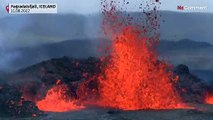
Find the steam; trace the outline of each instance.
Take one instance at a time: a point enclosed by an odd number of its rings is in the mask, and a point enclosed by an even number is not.
[[[1,57],[0,62],[0,72],[8,72],[13,71],[14,68],[12,64],[19,58],[21,57],[21,53],[20,53],[17,51],[7,51],[6,47],[5,49],[2,41],[2,39],[0,39],[0,59]]]
[[[4,51],[0,53],[0,57],[4,59],[0,59],[0,71],[3,71],[8,72],[13,71],[13,67],[12,64],[17,58],[21,56],[18,52],[5,53]]]

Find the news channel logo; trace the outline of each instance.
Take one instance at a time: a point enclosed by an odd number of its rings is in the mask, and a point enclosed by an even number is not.
[[[206,10],[209,8],[206,6],[188,6],[178,5],[177,8],[177,10],[182,11],[199,11]]]

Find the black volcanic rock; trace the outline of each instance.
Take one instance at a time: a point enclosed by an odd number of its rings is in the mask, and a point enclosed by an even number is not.
[[[62,83],[66,83],[84,80],[89,78],[90,77],[95,75],[96,74],[100,73],[100,67],[101,63],[99,59],[92,57],[90,57],[86,59],[78,59],[66,57],[62,57],[64,58],[53,59],[46,61],[40,63],[27,68],[22,70],[17,73],[16,72],[17,76],[28,77],[35,78],[39,80],[45,84],[46,85],[54,85],[59,79],[61,82]]]
[[[188,66],[181,64],[177,66],[174,72],[180,75],[181,74],[190,74],[189,71],[189,70]]]
[[[174,71],[174,74],[179,77],[177,84],[175,84],[176,87],[184,102],[197,103],[203,103],[205,98],[206,92],[206,85],[203,80],[200,79],[196,76],[190,73],[189,68],[185,65],[181,64],[177,66]]]
[[[37,107],[36,107],[35,103],[34,103],[30,101],[24,101],[23,97],[22,99],[22,94],[19,89],[14,86],[9,86],[11,85],[3,84],[5,85],[1,85],[0,92],[0,116],[3,117],[13,117],[11,116],[20,117],[34,117],[39,116],[42,112],[41,113]]]

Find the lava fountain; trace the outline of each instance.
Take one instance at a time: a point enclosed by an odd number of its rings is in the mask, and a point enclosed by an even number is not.
[[[134,18],[127,16],[119,15],[118,9],[114,0],[109,1],[104,6],[104,12],[105,18],[103,22],[103,27],[105,34],[111,41],[111,57],[108,65],[105,70],[105,75],[99,78],[100,82],[99,88],[100,98],[99,102],[101,106],[105,106],[125,110],[155,109],[168,109],[183,108],[185,107],[179,95],[176,91],[173,85],[178,81],[178,77],[174,76],[171,70],[170,65],[163,61],[159,61],[156,49],[159,39],[159,35],[157,34],[158,26],[158,22],[156,10],[156,6],[153,7],[153,10],[147,12],[147,17],[146,26],[143,25],[143,23],[134,23]]]
[[[173,87],[173,83],[175,83],[176,79],[174,79],[171,71],[169,71],[169,65],[164,62],[159,61],[156,53],[153,47],[153,41],[150,39],[148,39],[144,36],[142,36],[142,31],[136,27],[130,26],[126,26],[121,32],[118,36],[113,39],[112,48],[112,56],[110,62],[105,71],[105,79],[100,80],[100,97],[101,105],[126,110],[151,109],[168,109],[177,108],[181,107],[182,102],[180,97]]]
[[[54,91],[53,89],[49,90],[44,100],[37,102],[38,107],[42,110],[47,111],[61,111],[59,112],[82,109],[88,104],[92,104],[96,106],[107,107],[118,109],[127,110],[156,109],[169,109],[184,108],[186,107],[182,101],[181,98],[175,89],[174,84],[176,84],[178,77],[173,75],[172,71],[170,69],[170,65],[164,61],[158,60],[158,56],[156,51],[156,47],[158,43],[159,39],[159,35],[155,33],[158,26],[158,22],[155,18],[157,16],[150,16],[150,12],[148,15],[147,24],[145,27],[138,24],[131,23],[132,18],[128,16],[127,19],[125,17],[119,16],[120,12],[117,11],[113,0],[108,1],[104,0],[104,8],[103,12],[104,16],[103,25],[103,30],[105,34],[110,40],[111,43],[110,50],[111,55],[107,65],[104,69],[103,75],[96,76],[98,85],[97,91],[89,93],[94,93],[96,94],[91,94],[87,97],[88,94],[78,94],[78,99],[73,99],[70,101],[66,101],[63,97],[63,92],[60,92],[62,88],[57,89],[58,92]],[[91,96],[95,96],[96,100],[90,101],[88,103],[87,99],[84,101],[80,98],[90,98]],[[88,93],[88,91],[83,91],[81,86],[79,92],[80,93]],[[155,6],[152,12],[156,13],[156,8]],[[84,90],[88,90],[86,87]],[[84,82],[81,84],[85,84]]]

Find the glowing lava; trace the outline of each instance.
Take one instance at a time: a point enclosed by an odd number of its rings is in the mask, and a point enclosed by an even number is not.
[[[158,60],[157,55],[154,50],[152,41],[143,36],[142,31],[136,27],[129,26],[124,28],[121,33],[112,40],[112,57],[110,62],[105,72],[105,79],[100,80],[100,97],[101,105],[126,110],[151,109],[166,109],[179,108],[184,106],[179,106],[182,104],[181,99],[175,90],[172,83],[173,77],[172,72],[168,70],[169,66],[165,63]]]
[[[79,110],[84,108],[85,107],[77,103],[79,102],[75,100],[67,100],[66,96],[65,98],[66,86],[64,85],[60,85],[62,86],[56,86],[52,88],[49,90],[48,91],[45,98],[42,100],[37,102],[37,105],[40,110],[44,111],[61,112],[71,111],[75,110]]]
[[[207,94],[205,101],[205,103],[209,104],[213,104],[213,95],[211,94]]]

